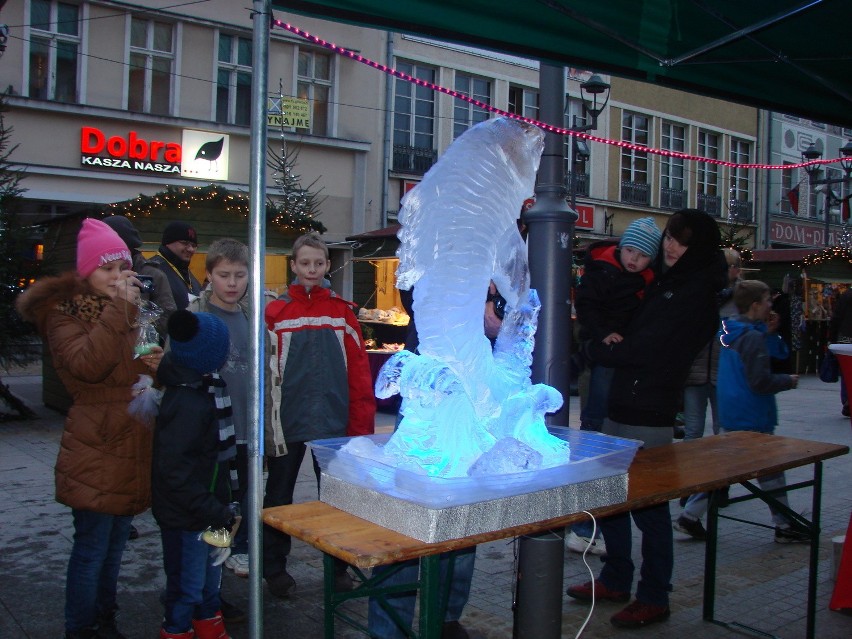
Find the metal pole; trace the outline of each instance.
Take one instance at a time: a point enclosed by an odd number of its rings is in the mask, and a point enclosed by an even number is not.
[[[525,215],[528,233],[531,286],[537,290],[542,303],[532,367],[532,382],[549,384],[561,392],[564,399],[564,407],[548,419],[549,423],[568,426],[570,394],[569,361],[571,332],[570,301],[573,231],[577,215],[565,202],[563,141],[560,136],[547,132],[536,189],[536,203]],[[559,639],[561,635],[564,529],[520,537],[513,637],[517,639]],[[541,64],[540,72],[541,117],[544,122],[562,122],[566,84],[565,67]]]
[[[249,556],[249,638],[261,639],[263,635],[261,514],[263,493],[262,476],[264,411],[264,327],[262,323],[265,285],[264,258],[266,242],[265,213],[266,205],[267,101],[269,34],[271,25],[271,0],[253,0],[253,54],[251,134],[250,141],[250,180],[249,187],[250,215],[249,219],[250,287],[249,361],[253,362],[255,373],[249,376],[247,445],[249,484],[247,498],[248,512],[243,514],[245,522],[248,526]]]

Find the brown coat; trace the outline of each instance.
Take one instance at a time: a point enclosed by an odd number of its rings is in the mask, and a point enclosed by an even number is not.
[[[85,282],[72,272],[59,277],[45,278],[37,282],[21,295],[17,303],[18,311],[24,319],[34,323],[49,346],[56,371],[74,401],[65,423],[55,470],[56,500],[72,508],[116,515],[135,515],[150,507],[150,487],[152,431],[127,414],[132,385],[148,370],[141,361],[132,357],[137,331],[130,326],[135,323],[137,308],[121,299],[113,300],[93,293]]]

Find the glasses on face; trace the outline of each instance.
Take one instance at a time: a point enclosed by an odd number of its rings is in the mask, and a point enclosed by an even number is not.
[[[197,243],[189,241],[183,240],[185,241],[178,241],[178,242],[184,249],[188,249],[190,248],[194,250],[197,249]]]

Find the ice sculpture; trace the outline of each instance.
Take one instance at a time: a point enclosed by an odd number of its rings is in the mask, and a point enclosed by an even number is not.
[[[529,381],[539,302],[536,292],[530,289],[526,248],[516,223],[523,201],[532,194],[545,136],[539,128],[508,118],[497,118],[475,125],[456,140],[403,200],[400,214],[398,288],[413,289],[414,315],[419,337],[419,354],[400,352],[391,357],[380,372],[375,386],[378,398],[401,393],[403,418],[392,438],[380,449],[367,441],[347,443],[349,450],[404,469],[433,476],[458,477],[480,473],[511,472],[554,466],[568,460],[568,444],[547,432],[543,416],[562,406],[562,396],[555,388]],[[508,302],[504,319],[493,350],[483,331],[484,302],[491,279]]]

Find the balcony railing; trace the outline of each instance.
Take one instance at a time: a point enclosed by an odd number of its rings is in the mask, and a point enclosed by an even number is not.
[[[436,161],[437,157],[437,152],[432,149],[415,147],[400,145],[394,145],[393,150],[393,161],[392,170],[396,172],[417,175],[422,175],[426,173]]]
[[[747,223],[753,221],[753,216],[752,211],[753,207],[751,202],[740,200],[731,200],[729,204],[729,214],[730,218],[739,222]]]
[[[626,203],[642,205],[650,205],[650,185],[646,183],[639,183],[627,181],[621,181],[621,201]]]
[[[702,193],[698,193],[697,198],[697,208],[702,211],[712,216],[717,217],[721,217],[721,198],[718,196]]]
[[[660,194],[660,208],[675,210],[687,207],[688,193],[684,190],[661,187]]]
[[[565,183],[569,196],[572,192],[572,179],[573,181],[574,192],[576,196],[585,197],[589,197],[589,175],[584,172],[568,172],[565,176]]]

